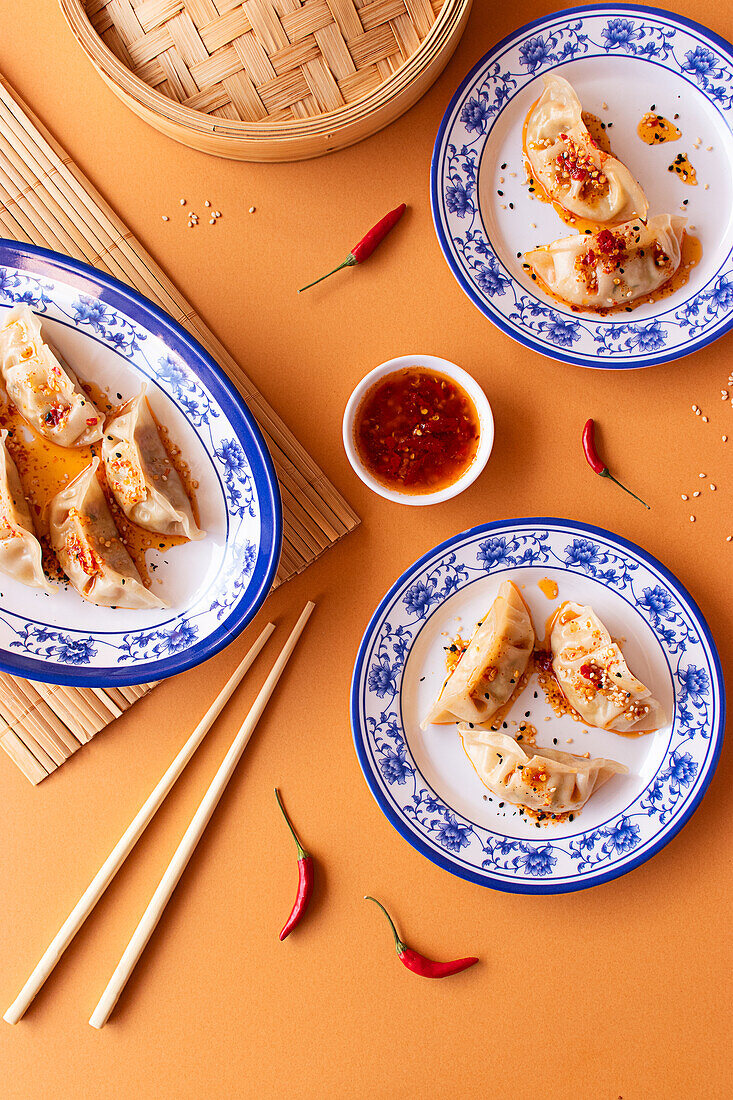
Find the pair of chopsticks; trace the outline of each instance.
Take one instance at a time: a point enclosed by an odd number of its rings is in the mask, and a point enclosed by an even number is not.
[[[308,601],[248,713],[181,840],[89,1021],[96,1029],[104,1026],[156,926],[216,807],[315,606]],[[18,996],[3,1017],[8,1023],[15,1024],[20,1020],[112,880],[275,628],[271,622],[263,630],[129,825],[53,939]]]

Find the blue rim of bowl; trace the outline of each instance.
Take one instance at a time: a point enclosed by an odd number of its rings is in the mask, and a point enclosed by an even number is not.
[[[726,711],[726,697],[721,661],[710,629],[697,603],[675,575],[655,557],[634,543],[608,530],[580,521],[557,517],[518,517],[476,525],[436,545],[409,566],[391,586],[372,615],[360,643],[352,676],[350,713],[354,745],[358,761],[373,797],[389,822],[409,844],[433,863],[459,877],[482,886],[510,893],[535,894],[562,894],[590,888],[623,876],[647,861],[663,849],[684,826],[698,807],[716,770],[722,748]],[[645,852],[621,866],[575,882],[513,882],[475,873],[435,851],[407,827],[404,819],[392,809],[373,773],[365,747],[359,701],[359,686],[367,650],[384,609],[409,577],[437,554],[443,554],[458,543],[481,534],[503,529],[516,523],[541,528],[554,524],[570,525],[578,531],[607,539],[626,549],[657,570],[687,603],[709,648],[720,702],[718,720],[710,735],[714,745],[705,775],[695,795],[678,817],[674,817]]]
[[[713,332],[669,353],[650,357],[642,362],[612,362],[588,355],[565,354],[560,350],[550,349],[517,331],[477,293],[452,255],[440,216],[439,206],[438,179],[441,161],[439,155],[444,136],[459,101],[489,58],[518,37],[550,21],[587,13],[599,13],[605,11],[634,13],[641,18],[657,17],[668,19],[700,34],[716,44],[719,49],[728,56],[733,67],[733,44],[705,26],[680,14],[665,9],[634,4],[604,4],[578,6],[548,13],[519,27],[496,43],[472,68],[463,80],[449,102],[440,124],[433,149],[430,172],[430,192],[432,216],[437,238],[445,259],[458,284],[476,308],[498,328],[516,342],[545,357],[567,364],[601,370],[617,370],[640,369],[677,360],[704,348],[729,332],[733,326],[733,313],[724,325]]]
[[[10,663],[0,651],[0,671],[45,682],[74,686],[103,686],[130,685],[170,677],[206,661],[228,645],[244,630],[260,608],[272,585],[280,556],[282,537],[282,505],[276,471],[263,435],[242,397],[222,369],[195,339],[164,311],[124,283],[84,263],[41,247],[0,238],[0,263],[43,276],[45,265],[79,280],[70,284],[118,310],[159,338],[190,366],[203,368],[202,376],[216,401],[225,409],[250,464],[260,507],[260,538],[255,566],[247,588],[220,626],[199,643],[175,656],[161,660],[141,663],[125,669],[107,668],[82,669],[52,664],[18,655]]]

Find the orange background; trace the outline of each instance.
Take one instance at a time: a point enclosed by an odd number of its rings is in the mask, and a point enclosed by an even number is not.
[[[697,598],[730,667],[733,507],[733,402],[720,401],[733,360],[733,333],[681,363],[618,375],[563,366],[517,346],[477,312],[454,281],[441,255],[431,223],[428,172],[434,136],[449,97],[469,67],[514,26],[550,10],[547,4],[502,5],[476,0],[467,33],[444,74],[420,103],[389,129],[347,151],[298,165],[260,166],[209,158],[165,139],[129,113],[103,84],[75,44],[54,0],[4,0],[0,6],[0,68],[176,281],[364,518],[362,526],[301,576],[277,591],[246,635],[207,665],[163,684],[35,790],[4,756],[0,761],[2,936],[0,940],[0,1006],[4,1012],[71,907],[264,621],[271,616],[281,628],[23,1021],[14,1029],[0,1022],[0,1094],[10,1098],[386,1097],[599,1098],[724,1097],[730,1076],[730,751],[692,822],[655,859],[619,880],[582,893],[545,897],[501,894],[458,880],[417,854],[388,824],[366,788],[352,746],[348,712],[349,679],[359,639],[374,606],[403,568],[441,539],[482,520],[552,513],[606,526],[661,557]],[[350,470],[339,442],[342,410],[355,381],[380,361],[413,351],[442,355],[464,366],[482,383],[494,408],[498,436],[488,470],[466,494],[442,506],[408,511],[371,495]],[[85,1022],[285,633],[309,597],[319,604],[282,682],[108,1027],[97,1033]],[[382,916],[360,899],[369,891],[391,906],[407,939],[440,957],[476,952],[482,964],[453,979],[430,984],[402,970]],[[296,858],[272,794],[277,782],[318,864],[318,888],[308,922],[282,945],[276,936],[295,894]],[[378,217],[404,199],[411,207],[402,224],[371,262],[297,298],[295,288],[333,265]],[[591,414],[603,424],[603,450],[613,470],[653,504],[649,513],[589,471],[579,449],[583,421]],[[733,8],[707,0],[672,6],[733,38]],[[223,215],[218,225],[186,230],[180,197],[201,214],[207,197]],[[700,470],[719,486],[694,502],[695,524],[679,494],[696,489]],[[702,407],[710,423],[691,413],[692,402]]]

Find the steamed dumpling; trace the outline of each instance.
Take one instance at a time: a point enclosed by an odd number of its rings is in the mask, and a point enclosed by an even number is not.
[[[46,579],[42,565],[42,549],[35,535],[33,521],[23,490],[17,468],[7,448],[8,431],[2,430],[0,434],[0,571],[26,585],[52,592],[53,588]]]
[[[535,633],[528,609],[516,585],[509,581],[504,581],[487,615],[477,627],[463,655],[445,680],[438,698],[422,724],[423,728],[430,723],[447,724],[462,720],[475,724],[489,722],[492,717],[510,698],[526,669],[534,647]]]
[[[526,252],[524,261],[554,295],[575,308],[601,310],[624,305],[653,292],[668,282],[679,268],[681,261],[681,247],[686,219],[665,214],[652,217],[646,225],[637,218],[612,229],[605,229],[591,235],[583,234],[562,238],[545,247]]]
[[[539,182],[550,197],[570,213],[600,225],[612,225],[624,222],[633,217],[646,218],[648,205],[644,192],[623,163],[597,146],[582,120],[582,107],[576,93],[568,81],[554,72],[543,76],[544,90],[539,100],[531,110],[526,123],[526,154],[533,178]]]
[[[49,515],[51,542],[63,570],[73,586],[81,596],[95,604],[129,609],[162,608],[168,606],[144,586],[135,564],[122,543],[97,476],[99,458],[95,459],[64,489],[51,500]]]
[[[61,363],[49,346],[43,340],[40,321],[27,305],[11,309],[0,328],[0,370],[9,398],[29,424],[47,439],[64,447],[77,447],[93,443],[101,439],[103,416],[83,390],[72,370]]]
[[[139,395],[121,407],[105,424],[102,449],[107,481],[118,503],[128,518],[143,528],[166,535],[182,536],[194,540],[202,539],[206,534],[197,527],[186,491],[161,442],[155,421],[150,411],[144,389]]]
[[[504,733],[459,726],[464,750],[482,782],[492,793],[502,799],[535,811],[556,814],[579,811],[595,791],[616,774],[625,774],[629,771],[624,765],[605,758],[587,759],[555,749],[529,745],[525,748],[513,738]]]
[[[613,642],[606,628],[590,607],[567,602],[559,611],[551,633],[552,668],[558,684],[569,702],[586,723],[608,730],[639,734],[655,730],[665,725],[667,720],[661,705],[652,695],[651,691],[631,673],[618,645]]]

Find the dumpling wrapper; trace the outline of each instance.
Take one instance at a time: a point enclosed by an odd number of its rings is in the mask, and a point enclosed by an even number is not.
[[[51,542],[63,570],[73,586],[82,597],[97,605],[129,609],[164,608],[168,605],[145,588],[137,568],[121,541],[101,486],[97,478],[98,458],[94,460],[64,489],[52,499],[49,512]]]
[[[424,729],[429,723],[448,724],[461,720],[475,724],[486,723],[510,698],[525,671],[534,648],[535,632],[528,609],[516,585],[510,581],[504,581],[487,615],[477,627],[465,651],[445,680],[438,698],[421,725]]]
[[[663,708],[650,691],[630,670],[618,645],[613,642],[606,628],[590,607],[568,602],[560,608],[551,633],[552,668],[556,679],[567,700],[587,724],[608,730],[624,733],[643,734],[660,728],[668,723]]]
[[[587,759],[555,749],[529,745],[525,748],[510,736],[504,733],[467,727],[462,725],[459,730],[464,750],[483,784],[497,797],[535,811],[556,814],[579,811],[595,791],[616,774],[627,774],[628,770],[623,764],[604,758]]]
[[[76,376],[67,364],[63,365],[42,338],[40,321],[27,305],[11,309],[0,329],[0,371],[9,398],[29,424],[44,437],[63,447],[78,447],[101,440],[103,416],[82,388]]]
[[[600,225],[615,225],[636,217],[646,220],[648,204],[644,191],[623,163],[597,146],[582,120],[582,108],[579,98],[568,81],[556,73],[543,75],[544,91],[527,118],[525,138],[525,150],[533,178],[540,183],[550,197],[571,214]]]
[[[24,494],[17,468],[7,448],[8,431],[2,430],[0,434],[0,571],[24,584],[51,593],[55,591],[45,576],[42,565],[42,548],[36,536],[32,516]]]
[[[124,513],[131,521],[148,530],[170,536],[183,536],[192,540],[201,540],[206,534],[196,524],[185,488],[160,439],[155,421],[150,411],[143,387],[139,395],[122,406],[105,424],[102,446],[107,482]]]
[[[524,259],[548,290],[574,308],[606,309],[627,304],[656,291],[671,279],[679,268],[682,258],[682,243],[686,222],[684,218],[664,214],[651,217],[647,224],[636,218],[622,225],[593,234],[576,234],[559,239],[544,247],[525,253]]]

